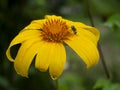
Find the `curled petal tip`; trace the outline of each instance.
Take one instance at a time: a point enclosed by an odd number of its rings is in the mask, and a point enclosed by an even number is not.
[[[18,75],[28,78],[29,78],[28,74],[26,74],[20,73],[16,71]]]
[[[59,78],[56,76],[52,76],[51,74],[51,78],[54,80],[57,80]]]

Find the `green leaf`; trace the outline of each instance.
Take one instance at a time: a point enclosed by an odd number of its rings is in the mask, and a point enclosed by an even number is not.
[[[120,90],[120,84],[116,83],[117,84],[112,84],[109,86],[104,87],[103,90]]]
[[[96,90],[100,89],[101,90],[120,90],[120,83],[111,83],[109,80],[105,79],[100,79],[95,83],[94,88]]]
[[[105,87],[109,87],[111,83],[110,82],[109,80],[103,79],[102,78],[98,80],[95,84],[93,88],[96,89],[104,88]]]
[[[105,24],[105,25],[113,30],[117,30],[117,28],[120,28],[120,14],[113,14],[115,15],[110,16]]]

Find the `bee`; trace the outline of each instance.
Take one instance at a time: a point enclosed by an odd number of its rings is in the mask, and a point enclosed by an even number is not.
[[[76,26],[71,26],[71,28],[75,35],[76,33],[77,35],[77,31],[75,27]]]

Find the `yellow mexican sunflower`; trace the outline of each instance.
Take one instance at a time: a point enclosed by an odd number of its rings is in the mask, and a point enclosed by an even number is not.
[[[95,65],[98,62],[99,58],[99,53],[97,47],[97,43],[99,39],[99,31],[95,28],[84,24],[79,22],[75,22],[68,20],[61,18],[63,17],[52,15],[47,15],[46,14],[45,19],[35,20],[31,22],[31,23],[22,30],[19,33],[11,42],[6,52],[6,54],[9,60],[13,62],[14,62],[14,67],[17,73],[25,77],[28,77],[28,71],[32,61],[35,56],[35,67],[39,70],[44,72],[48,70],[49,68],[49,71],[50,75],[53,80],[57,79],[62,73],[63,72],[66,61],[66,51],[64,45],[68,45],[70,47],[78,54],[88,67]],[[15,59],[11,57],[10,49],[17,44],[21,44],[21,45],[15,58]]]

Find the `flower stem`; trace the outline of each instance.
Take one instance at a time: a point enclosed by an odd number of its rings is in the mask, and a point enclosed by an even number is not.
[[[101,59],[102,64],[106,75],[107,79],[111,79],[109,71],[105,61],[103,53],[101,47],[100,43],[98,43],[98,47]],[[88,14],[91,24],[91,26],[95,27],[94,23],[90,9],[90,0],[86,0],[87,2],[87,6]]]
[[[56,86],[56,90],[59,90],[59,84],[58,80],[59,79],[55,80]]]

